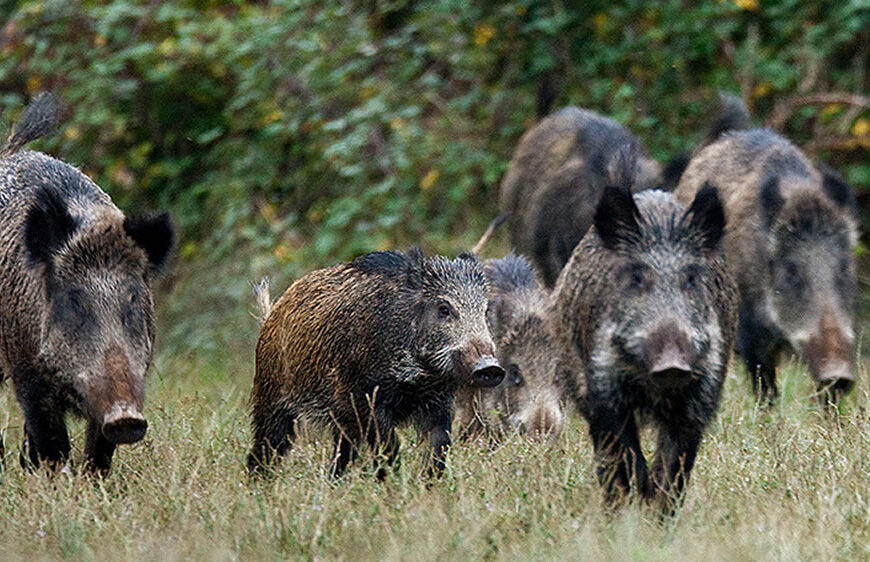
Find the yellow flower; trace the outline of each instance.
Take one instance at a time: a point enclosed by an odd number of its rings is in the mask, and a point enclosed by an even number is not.
[[[861,137],[870,135],[870,120],[863,118],[858,118],[855,122],[851,130],[852,134],[857,137]]]
[[[734,0],[736,6],[743,10],[748,11],[754,11],[758,10],[759,6],[759,0]]]
[[[606,26],[608,19],[608,15],[602,11],[595,14],[592,19],[592,23],[595,30],[595,34],[600,37],[604,35],[606,30]]]
[[[496,31],[495,28],[488,24],[476,24],[474,31],[474,42],[477,46],[482,47],[486,45],[494,36]]]
[[[430,190],[435,184],[440,174],[439,170],[435,169],[430,169],[420,181],[419,185],[422,191],[426,191]]]
[[[160,54],[165,56],[169,56],[175,53],[176,48],[176,44],[175,40],[171,38],[167,38],[161,42],[158,46],[157,50]]]
[[[34,75],[30,75],[26,81],[26,85],[27,91],[31,93],[39,91],[41,88],[42,82],[40,77]]]
[[[80,136],[80,130],[75,126],[73,125],[66,128],[63,133],[64,137],[70,140],[77,140]]]
[[[281,261],[285,261],[288,257],[290,252],[288,248],[285,244],[281,243],[274,248],[273,253],[274,257]]]
[[[275,109],[263,117],[263,121],[264,125],[268,125],[273,123],[282,119],[284,115],[281,110]]]
[[[763,82],[755,86],[753,90],[753,96],[756,98],[760,98],[765,96],[771,92],[772,88],[771,83]]]

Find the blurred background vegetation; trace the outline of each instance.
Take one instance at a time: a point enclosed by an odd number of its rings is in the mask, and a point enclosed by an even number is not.
[[[428,251],[453,253],[472,244],[497,212],[498,185],[519,136],[542,115],[563,105],[580,105],[606,114],[629,126],[660,161],[693,148],[702,137],[719,89],[742,93],[757,120],[786,134],[813,157],[831,162],[854,185],[864,209],[870,209],[870,75],[870,1],[715,0],[643,2],[524,0],[497,2],[457,0],[273,0],[220,2],[208,0],[0,0],[0,106],[5,129],[37,90],[58,91],[70,112],[61,133],[34,146],[79,166],[125,209],[170,209],[181,234],[173,271],[161,282],[162,354],[211,354],[216,362],[232,354],[250,358],[257,325],[244,311],[252,308],[248,280],[272,274],[274,295],[302,273],[370,250],[421,245]]]

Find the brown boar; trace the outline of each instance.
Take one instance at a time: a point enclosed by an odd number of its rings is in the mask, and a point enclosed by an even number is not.
[[[854,380],[854,322],[857,287],[854,258],[857,235],[855,199],[852,191],[839,175],[824,166],[814,167],[798,148],[781,136],[765,128],[726,132],[692,158],[675,193],[684,202],[691,200],[705,181],[716,181],[721,188],[729,225],[724,241],[727,256],[738,280],[741,302],[737,350],[744,360],[756,394],[763,403],[771,403],[777,398],[776,365],[778,354],[789,346],[805,359],[823,400],[831,400],[852,387]]]
[[[410,422],[429,437],[434,473],[443,471],[445,452],[449,445],[454,394],[461,385],[491,386],[500,383],[505,373],[496,361],[494,344],[486,323],[486,282],[480,260],[466,253],[451,261],[440,256],[425,258],[417,248],[406,253],[374,252],[347,263],[309,273],[291,285],[266,316],[256,348],[256,371],[251,398],[254,444],[248,459],[249,471],[260,471],[290,449],[297,421],[321,422],[332,428],[336,447],[334,475],[342,473],[362,442],[382,451],[391,463],[399,450],[395,428]]]
[[[43,461],[56,467],[69,457],[70,447],[64,416],[69,411],[89,419],[84,453],[88,469],[107,474],[116,445],[138,441],[145,435],[147,424],[142,412],[145,374],[151,361],[154,337],[153,308],[150,283],[155,272],[167,259],[174,235],[168,216],[126,217],[98,186],[74,167],[41,153],[20,150],[25,144],[53,130],[57,123],[57,101],[45,93],[28,106],[0,153],[0,363],[0,379],[10,378],[25,417],[25,449],[34,466]]]
[[[647,191],[633,195],[626,185],[606,188],[594,217],[594,227],[578,245],[559,278],[553,292],[554,318],[580,358],[579,380],[575,387],[586,391],[575,398],[588,422],[598,465],[598,477],[610,502],[629,492],[660,503],[667,510],[677,507],[692,469],[705,429],[716,412],[736,331],[737,294],[720,246],[725,219],[715,187],[703,188],[687,210],[669,192]],[[658,429],[657,449],[649,470],[640,445],[639,425],[648,422]]]
[[[552,287],[556,278],[577,244],[589,228],[596,205],[605,186],[617,182],[614,175],[620,167],[618,163],[626,151],[632,153],[634,168],[628,171],[633,189],[638,191],[659,186],[662,182],[660,165],[647,155],[640,143],[625,127],[610,119],[584,109],[567,107],[544,119],[522,136],[501,185],[500,208],[506,218],[512,244],[521,253],[531,258],[546,287]]]

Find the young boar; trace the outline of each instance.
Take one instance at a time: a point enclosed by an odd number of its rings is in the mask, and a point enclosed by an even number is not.
[[[546,287],[551,287],[576,245],[590,227],[595,207],[605,186],[616,182],[615,174],[622,152],[632,152],[634,168],[628,171],[635,192],[661,185],[661,170],[659,164],[648,157],[640,143],[626,128],[614,121],[590,111],[569,106],[546,118],[524,134],[515,151],[508,170],[501,184],[500,207],[506,217],[512,243],[520,253],[530,256]]]
[[[251,398],[254,444],[247,461],[250,472],[261,470],[290,449],[297,420],[304,419],[331,426],[337,448],[333,473],[340,476],[364,440],[375,450],[381,448],[390,463],[396,457],[399,445],[394,428],[410,422],[429,437],[434,473],[442,472],[451,426],[454,394],[461,385],[495,386],[505,376],[495,357],[495,347],[486,324],[487,286],[480,261],[468,253],[451,260],[438,256],[425,259],[417,248],[406,253],[374,252],[347,263],[312,272],[295,282],[277,302],[263,323],[256,349],[256,371]]]
[[[495,341],[498,360],[507,373],[499,386],[484,389],[462,388],[457,395],[457,420],[462,433],[473,432],[492,426],[492,412],[508,428],[518,430],[532,436],[559,435],[564,424],[562,397],[562,381],[565,375],[560,372],[560,352],[557,339],[549,319],[549,297],[539,285],[531,265],[524,257],[510,254],[504,258],[487,260],[483,269],[490,287],[488,322]]]
[[[588,422],[598,465],[598,477],[610,502],[630,491],[670,509],[676,508],[689,478],[704,431],[716,410],[736,332],[737,293],[720,246],[725,217],[715,187],[705,186],[687,210],[668,192],[648,191],[632,196],[628,186],[606,188],[594,216],[594,226],[577,247],[558,280],[552,296],[556,320],[578,354],[584,379],[586,395],[576,397]],[[650,421],[658,430],[657,448],[650,471],[639,442],[639,424]]]
[[[167,259],[174,235],[168,216],[126,217],[100,188],[74,167],[41,153],[20,150],[25,144],[53,130],[57,123],[57,103],[52,96],[43,93],[25,111],[0,153],[0,366],[0,379],[10,378],[25,417],[26,450],[34,466],[43,461],[55,468],[67,460],[71,448],[63,416],[70,411],[88,419],[85,453],[86,468],[103,474],[108,473],[116,445],[140,441],[146,432],[147,422],[141,411],[144,400],[144,378],[151,359],[154,336],[151,278]]]
[[[683,202],[689,201],[706,181],[716,181],[722,190],[729,227],[724,239],[725,250],[738,282],[741,301],[737,350],[744,360],[758,399],[769,404],[777,398],[776,365],[778,353],[789,345],[804,358],[825,402],[850,389],[855,379],[853,367],[856,282],[854,251],[858,237],[854,194],[839,175],[825,167],[815,168],[797,147],[768,129],[752,129],[727,132],[692,158],[675,193]]]

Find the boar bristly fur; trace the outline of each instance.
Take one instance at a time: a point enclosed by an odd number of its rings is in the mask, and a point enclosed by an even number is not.
[[[54,129],[58,104],[52,95],[41,95],[25,111],[0,155],[0,364],[0,380],[10,378],[25,416],[25,448],[33,466],[43,461],[54,467],[67,460],[70,448],[64,417],[68,411],[88,418],[85,458],[88,469],[107,474],[116,445],[141,440],[148,424],[141,412],[144,400],[144,377],[151,360],[154,337],[153,307],[150,282],[154,274],[166,261],[174,236],[168,215],[126,217],[100,188],[74,167],[41,153],[20,150],[28,142]]]
[[[273,306],[261,329],[256,352],[256,371],[251,398],[254,444],[247,461],[250,471],[260,471],[291,447],[297,421],[321,422],[332,428],[336,447],[334,474],[341,474],[363,442],[383,452],[391,462],[398,452],[398,441],[394,428],[410,422],[429,437],[434,472],[441,473],[450,437],[454,394],[461,385],[496,385],[505,374],[496,362],[494,345],[486,323],[486,282],[480,260],[466,253],[451,261],[440,256],[425,258],[416,248],[406,253],[374,252],[347,263],[309,273],[294,283]]]
[[[715,187],[705,187],[687,210],[669,193],[651,190],[633,196],[627,186],[607,187],[594,215],[594,227],[578,245],[558,280],[552,296],[556,319],[579,357],[581,381],[574,387],[585,388],[586,396],[577,396],[578,405],[588,421],[598,464],[598,475],[608,500],[613,501],[631,490],[644,498],[660,501],[666,509],[674,509],[689,478],[704,431],[716,411],[736,331],[737,290],[726,266],[720,242],[724,226],[723,212]],[[649,470],[640,445],[639,425],[651,422],[658,431],[658,442],[652,466]]]
[[[635,156],[631,158],[630,183],[635,191],[662,186],[661,165],[648,157],[640,143],[625,127],[610,119],[580,108],[567,107],[546,118],[524,134],[517,147],[501,185],[500,208],[506,217],[512,243],[519,252],[531,258],[546,287],[552,287],[556,278],[577,244],[591,225],[593,213],[605,186],[619,182],[621,152],[629,151]],[[670,173],[677,179],[681,169],[674,169]]]
[[[537,280],[531,264],[523,257],[512,253],[503,258],[486,260],[484,270],[490,289],[488,311],[488,322],[494,338],[498,360],[507,372],[500,385],[491,388],[461,389],[457,397],[457,421],[462,433],[472,434],[481,430],[516,430],[533,437],[556,436],[562,431],[565,416],[562,401],[562,356],[559,342],[549,318],[549,297]]]
[[[684,202],[689,201],[706,181],[716,181],[721,188],[729,226],[724,241],[727,258],[737,277],[741,297],[738,347],[759,400],[768,404],[777,398],[776,363],[779,352],[791,346],[805,361],[824,401],[834,400],[854,384],[854,322],[857,291],[854,252],[858,236],[854,193],[840,176],[825,166],[814,167],[799,149],[783,137],[765,128],[726,132],[692,159],[675,194]]]

